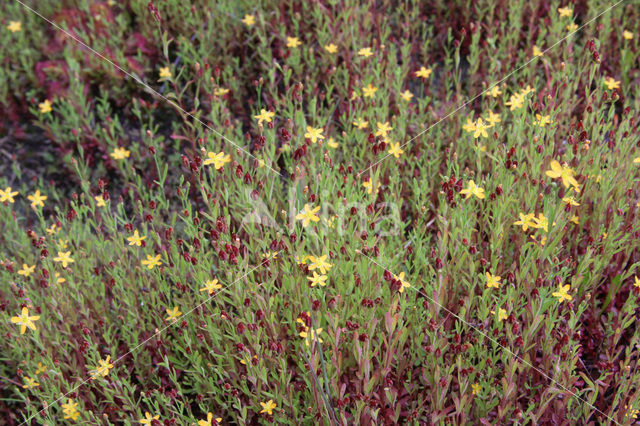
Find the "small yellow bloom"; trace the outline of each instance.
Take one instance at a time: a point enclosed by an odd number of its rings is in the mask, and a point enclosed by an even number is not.
[[[40,315],[33,316],[29,316],[29,311],[27,307],[23,307],[20,315],[18,316],[11,317],[11,322],[20,326],[20,335],[24,334],[27,328],[35,331],[36,329],[34,322],[40,319]]]
[[[480,384],[479,383],[475,383],[471,385],[472,389],[472,394],[475,395],[479,394],[481,392],[482,388]]]
[[[168,315],[165,319],[170,322],[176,322],[178,317],[182,316],[182,312],[178,310],[177,306],[171,309],[166,308],[165,310]]]
[[[35,270],[36,265],[28,266],[27,264],[23,264],[23,267],[18,272],[19,275],[24,275],[22,276],[29,277]]]
[[[302,220],[303,227],[307,227],[311,222],[319,222],[320,220],[316,213],[320,210],[320,206],[312,208],[309,204],[305,204],[302,212],[295,216],[295,220]]]
[[[62,267],[65,268],[69,265],[68,264],[76,262],[70,256],[70,251],[64,252],[58,251],[58,256],[53,259],[56,262],[58,262],[62,263]]]
[[[27,197],[30,202],[31,200],[31,207],[35,209],[37,207],[44,207],[44,202],[48,197],[42,194],[41,194],[39,190],[35,190],[34,194],[30,195]]]
[[[393,274],[393,278],[396,280],[400,281],[401,285],[401,286],[398,291],[403,294],[405,288],[407,288],[411,287],[410,283],[408,283],[405,279],[405,273],[404,271],[397,275]]]
[[[313,256],[309,256],[310,263],[308,267],[310,271],[317,269],[323,274],[326,274],[331,268],[333,265],[327,262],[327,255],[317,257]]]
[[[318,274],[317,272],[313,271],[313,273],[312,277],[307,277],[307,278],[310,282],[310,287],[316,287],[314,286],[319,285],[322,287],[326,286],[326,281],[328,278],[326,275],[322,274]]]
[[[563,7],[557,9],[560,17],[571,17],[573,13],[573,9],[569,7]]]
[[[427,79],[428,79],[432,72],[431,68],[426,68],[423,66],[421,66],[420,70],[419,70],[415,72],[415,76],[420,78]]]
[[[550,232],[548,230],[549,223],[548,222],[548,218],[544,216],[544,214],[543,213],[539,213],[537,218],[533,217],[535,218],[533,219],[536,223],[533,227],[542,229],[546,232]]]
[[[324,48],[328,53],[333,54],[337,52],[339,47],[332,43],[328,43],[330,44],[324,46]]]
[[[172,77],[172,73],[171,72],[170,67],[161,67],[159,71],[159,77],[160,77],[159,81],[160,81],[171,78]]]
[[[211,280],[207,280],[205,283],[205,287],[201,288],[199,291],[206,291],[210,294],[208,295],[212,295],[214,294],[216,290],[217,290],[223,287],[222,286],[217,279],[213,279]]]
[[[565,300],[570,301],[572,300],[572,296],[567,293],[570,289],[570,285],[568,284],[564,286],[561,284],[559,284],[557,292],[552,293],[552,296],[558,298],[558,302],[561,303]]]
[[[128,240],[130,246],[136,245],[137,246],[142,246],[142,241],[147,238],[145,237],[147,236],[140,236],[138,230],[135,230],[133,236],[127,238],[127,242]]]
[[[361,118],[357,118],[352,124],[358,128],[359,129],[365,129],[367,128],[369,123],[363,119]]]
[[[287,42],[286,46],[290,48],[296,48],[302,44],[302,42],[296,37],[287,37]]]
[[[221,87],[214,89],[214,95],[219,97],[222,96],[226,95],[230,90],[226,88],[219,88]]]
[[[547,115],[536,114],[536,120],[534,121],[534,125],[537,125],[541,127],[545,127],[547,125],[545,124],[550,124],[554,121],[549,117],[551,116]]]
[[[272,401],[274,400],[270,400],[265,403],[261,402],[260,403],[263,409],[260,412],[261,414],[265,413],[269,415],[273,415],[273,411],[276,407],[276,404]]]
[[[484,199],[485,197],[484,193],[484,189],[476,185],[474,181],[470,180],[467,188],[460,191],[460,194],[465,195],[466,195],[466,199],[470,198],[472,194],[473,195],[480,199]]]
[[[509,101],[505,102],[505,105],[510,107],[511,111],[522,108],[523,106],[524,101],[524,97],[522,95],[516,94],[512,94],[510,97]]]
[[[501,278],[502,277],[493,275],[491,274],[492,273],[486,272],[485,273],[487,280],[486,286],[489,288],[499,288],[500,286],[500,282]]]
[[[319,336],[323,329],[322,328],[318,328],[314,330],[313,329],[305,331],[300,331],[299,336],[305,339],[305,345],[309,347],[309,344],[314,342],[316,341],[320,343],[323,343],[323,341]]]
[[[408,90],[405,90],[405,91],[401,93],[401,98],[407,102],[411,100],[414,95]]]
[[[162,261],[160,259],[161,255],[156,255],[155,257],[150,255],[147,255],[147,259],[141,261],[142,265],[147,266],[148,269],[151,270],[156,266],[158,266],[162,265]]]
[[[572,206],[578,206],[580,205],[575,199],[573,196],[567,196],[562,199],[563,202]]]
[[[380,123],[382,122],[377,122],[377,130],[375,134],[375,136],[379,136],[386,137],[389,131],[393,130],[393,129],[389,124],[388,122]]]
[[[632,40],[634,36],[635,35],[631,32],[627,30],[624,30],[622,34],[623,38],[627,40]]]
[[[334,138],[330,137],[327,141],[327,145],[331,148],[334,149],[338,147],[340,145],[336,142],[335,142]]]
[[[45,114],[51,112],[52,110],[52,104],[48,99],[43,102],[39,104],[39,107],[41,114]]]
[[[570,24],[566,26],[567,31],[572,32],[576,31],[578,28],[577,24],[573,23]]]
[[[77,410],[78,404],[78,403],[73,401],[73,399],[69,398],[68,397],[68,401],[66,404],[62,404],[61,406],[65,415],[64,418],[66,419],[70,419],[74,421],[76,421],[80,414]]]
[[[375,87],[370,83],[368,85],[362,89],[363,91],[363,96],[366,98],[373,98],[378,89]]]
[[[93,198],[96,202],[96,206],[99,207],[105,207],[106,205],[105,201],[102,195],[97,195]]]
[[[640,163],[640,157],[636,157],[635,159],[634,157],[633,163],[636,164]]]
[[[110,370],[114,368],[114,364],[110,363],[111,356],[109,355],[108,354],[104,361],[101,359],[98,361],[99,365],[95,367],[95,368],[92,374],[92,377],[96,377],[99,375],[103,375],[101,376],[105,377],[109,374]]]
[[[620,81],[616,81],[615,79],[611,77],[606,77],[608,78],[604,79],[604,84],[607,86],[608,90],[612,90],[620,88]]]
[[[18,191],[13,191],[12,193],[12,187],[8,187],[3,190],[0,190],[0,203],[6,202],[10,203],[14,203],[15,202],[14,198],[17,194],[18,196]]]
[[[523,231],[527,231],[530,227],[535,227],[535,222],[532,220],[535,218],[535,214],[531,213],[527,214],[519,213],[520,220],[515,222],[514,221],[514,225],[522,226]]]
[[[399,158],[401,154],[405,153],[403,152],[405,151],[400,148],[400,144],[391,142],[389,145],[389,155],[393,155],[395,158]]]
[[[256,20],[254,16],[250,14],[246,14],[242,20],[240,21],[242,22],[249,27],[255,24]]]
[[[493,112],[494,111],[490,111],[488,112],[487,123],[487,127],[485,128],[490,128],[501,122],[501,120],[500,115]]]
[[[485,96],[490,96],[494,98],[496,98],[502,94],[502,92],[497,84],[491,87],[492,88],[485,92]]]
[[[125,159],[129,157],[130,155],[130,151],[122,147],[117,147],[110,155],[113,159],[118,160]]]
[[[13,32],[13,33],[21,31],[21,22],[19,21],[9,21],[9,25],[7,25],[7,29],[11,32]]]
[[[312,143],[316,143],[319,139],[320,140],[324,139],[324,135],[322,135],[323,128],[314,128],[310,126],[306,126],[306,130],[305,137],[310,139]]]
[[[637,277],[639,276],[634,276],[634,283],[633,285],[638,288],[640,288],[640,278]]]
[[[551,170],[547,170],[545,174],[553,179],[560,178],[565,188],[569,188],[569,185],[573,186],[576,191],[579,192],[579,185],[577,181],[574,176],[575,172],[565,164],[561,165],[557,160],[552,160],[551,165]]]
[[[207,416],[206,420],[198,420],[198,422],[197,426],[209,426],[213,425],[218,424],[222,422],[222,418],[219,417],[214,419],[213,413],[209,412],[208,414],[207,412]]]
[[[358,51],[358,55],[367,58],[373,55],[373,53],[370,47],[366,47],[368,48],[363,48]]]
[[[38,375],[45,372],[47,368],[42,362],[38,362],[38,367],[35,372],[36,375]]]
[[[536,46],[534,44],[533,49],[533,55],[534,57],[538,57],[543,56],[543,52]]]
[[[367,194],[372,194],[373,190],[373,185],[371,180],[367,180],[362,183],[362,186],[367,190]],[[377,194],[377,191],[380,187],[381,186],[380,182],[377,182],[376,191]]]
[[[475,132],[476,130],[476,122],[470,118],[468,118],[465,124],[462,126],[463,130],[467,131],[468,132]]]
[[[264,120],[264,122],[271,123],[274,116],[275,116],[275,112],[268,111],[264,109],[261,109],[260,114],[254,116],[254,118],[258,120],[258,124],[262,124]]]
[[[159,420],[160,416],[158,415],[152,416],[149,412],[145,412],[145,418],[140,419],[139,422],[141,424],[151,425],[152,424],[154,420]]]
[[[24,379],[26,383],[22,386],[25,389],[32,389],[39,386],[39,384],[40,383],[36,382],[35,378],[28,377],[24,376],[26,377]]]
[[[227,163],[231,162],[230,156],[221,151],[218,153],[208,152],[207,155],[208,158],[203,161],[203,165],[208,165],[213,164],[216,170],[220,170]]]
[[[486,130],[488,126],[484,124],[482,118],[478,118],[478,119],[475,125],[474,138],[479,138],[481,135],[483,138],[487,138],[488,134]]]

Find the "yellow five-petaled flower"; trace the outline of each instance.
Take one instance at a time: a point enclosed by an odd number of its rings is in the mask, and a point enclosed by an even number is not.
[[[247,13],[241,21],[242,22],[249,27],[255,24],[256,20],[254,16]]]
[[[485,197],[484,193],[484,189],[480,187],[475,184],[474,180],[470,180],[468,183],[468,187],[466,189],[462,189],[459,194],[466,195],[466,199],[470,198],[472,194],[473,195],[480,199],[484,199]]]
[[[111,356],[109,355],[108,354],[104,361],[101,359],[98,361],[99,365],[95,367],[95,368],[92,375],[94,378],[100,375],[104,377],[105,377],[109,374],[110,370],[114,368],[114,365],[110,362]]]
[[[127,238],[127,242],[128,240],[130,246],[136,245],[137,246],[142,246],[142,243],[146,236],[140,236],[138,230],[135,230],[133,235]]]
[[[155,256],[147,255],[147,259],[141,261],[142,265],[147,266],[147,268],[151,270],[152,269],[156,266],[158,266],[162,265],[162,261],[160,260],[161,256],[159,254]]]
[[[70,255],[71,251],[64,252],[58,251],[58,256],[53,259],[56,262],[58,262],[62,263],[62,268],[66,268],[69,263],[75,263],[74,259],[72,259]]]
[[[11,32],[13,32],[13,33],[21,31],[21,22],[19,21],[9,21],[9,25],[7,25],[7,29]]]
[[[205,291],[209,293],[209,295],[214,295],[215,291],[223,287],[222,286],[221,283],[220,285],[217,279],[213,279],[211,280],[207,280],[205,283],[205,287],[202,288],[198,291]]]
[[[426,68],[423,66],[421,66],[420,70],[419,70],[415,72],[416,77],[419,77],[424,79],[428,79],[432,72],[431,68]]]
[[[18,191],[13,191],[12,193],[12,187],[8,187],[3,190],[0,189],[0,201],[1,203],[6,202],[13,203],[15,202],[14,198],[17,194],[18,196]]]
[[[302,220],[303,227],[307,227],[311,222],[317,222],[321,219],[315,214],[320,210],[320,206],[313,208],[308,204],[305,204],[302,212],[295,216],[296,220]]]
[[[307,277],[307,278],[310,282],[310,287],[316,287],[314,286],[319,285],[322,287],[326,286],[326,281],[328,278],[326,275],[322,274],[318,274],[317,272],[313,271],[313,276],[311,277]]]
[[[20,326],[20,334],[24,334],[27,327],[35,331],[36,327],[33,322],[40,319],[40,315],[33,316],[29,316],[29,311],[27,307],[23,307],[20,315],[18,316],[11,317],[11,322]]]
[[[175,308],[170,309],[166,308],[166,312],[168,315],[166,318],[167,321],[172,322],[176,322],[178,317],[182,316],[182,312],[180,311],[179,310],[177,306],[173,307]]]
[[[500,284],[501,277],[499,276],[492,275],[491,273],[487,272],[485,272],[485,273],[487,280],[487,284],[486,282],[487,287],[492,288],[499,288]]]
[[[275,116],[275,112],[264,110],[266,109],[261,109],[260,114],[254,116],[254,118],[258,120],[258,124],[262,124],[263,122],[270,123],[271,123],[274,116]]]
[[[579,191],[579,185],[577,181],[574,176],[575,172],[565,164],[561,165],[558,161],[552,160],[551,165],[551,170],[546,171],[545,174],[553,179],[560,178],[565,188],[569,187],[571,184],[578,193]]]
[[[32,194],[27,197],[30,202],[31,200],[31,207],[35,209],[37,207],[44,207],[44,202],[48,197],[45,195],[41,194],[39,190],[37,190]]]
[[[328,270],[330,270],[333,265],[327,262],[327,255],[317,257],[313,256],[309,256],[309,260],[312,262],[309,265],[309,270],[312,271],[317,268],[322,274],[326,274]]]
[[[141,424],[145,424],[149,425],[153,424],[154,419],[155,420],[159,420],[160,416],[158,415],[152,416],[151,413],[147,412],[145,412],[145,418],[140,419],[139,422]]]
[[[208,158],[203,161],[203,165],[208,165],[213,164],[216,170],[220,170],[227,163],[231,162],[230,156],[222,151],[218,153],[208,152],[207,155]]]
[[[127,159],[130,155],[130,151],[122,147],[117,147],[110,155],[113,159],[118,160]]]
[[[567,292],[571,289],[569,284],[565,285],[559,284],[558,287],[558,291],[553,293],[552,296],[558,298],[558,302],[561,303],[566,300],[567,301],[572,301],[572,296]]]
[[[310,139],[312,143],[316,143],[319,140],[321,140],[325,138],[323,134],[322,133],[323,129],[321,128],[314,128],[310,126],[306,126],[306,132],[304,136],[309,139]]]
[[[262,413],[260,414],[265,413],[269,415],[272,415],[273,411],[276,407],[276,405],[271,399],[265,403],[261,402],[260,403],[263,409],[259,412]]]
[[[222,422],[222,418],[219,417],[214,419],[214,417],[213,413],[209,412],[208,411],[206,420],[198,420],[198,422],[197,426],[207,426],[216,425]]]

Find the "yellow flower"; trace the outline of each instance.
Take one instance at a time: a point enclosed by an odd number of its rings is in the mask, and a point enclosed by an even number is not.
[[[7,29],[11,32],[13,32],[13,33],[21,31],[21,22],[19,21],[9,21],[9,25],[7,25]]]
[[[270,400],[265,403],[261,402],[260,403],[263,409],[259,412],[262,413],[260,414],[265,413],[269,415],[272,415],[273,411],[276,407],[276,404],[272,401],[274,400]]]
[[[409,90],[405,90],[405,91],[401,93],[401,98],[406,101],[410,101],[412,99],[413,95]]]
[[[36,382],[35,378],[28,377],[24,376],[26,377],[24,379],[26,383],[22,386],[25,389],[32,389],[39,386],[39,384],[40,383]]]
[[[480,199],[484,199],[485,197],[484,193],[484,189],[476,185],[474,181],[470,180],[467,188],[460,191],[460,194],[465,195],[466,195],[466,199],[470,198],[471,195],[473,195]]]
[[[535,222],[531,221],[536,217],[534,213],[525,214],[521,213],[519,213],[520,220],[513,223],[516,225],[522,226],[523,231],[527,231],[530,227],[536,227]]]
[[[558,302],[561,303],[565,300],[570,301],[572,300],[572,296],[567,293],[570,289],[570,285],[568,284],[564,286],[561,284],[558,285],[558,291],[551,294],[553,296],[558,298]]]
[[[543,213],[539,213],[537,219],[535,216],[533,220],[537,223],[532,226],[536,228],[542,229],[546,232],[548,232],[548,228],[549,224],[548,222],[548,218],[545,217]]]
[[[302,44],[302,42],[296,37],[287,37],[287,42],[286,46],[290,48],[296,48]]]
[[[367,180],[362,183],[362,186],[367,189],[367,194],[372,194],[373,190],[373,185],[371,180]],[[380,182],[378,182],[376,188],[376,194],[377,192],[381,185]]]
[[[231,162],[230,156],[221,151],[218,153],[208,152],[207,155],[208,158],[203,161],[203,165],[208,165],[213,164],[216,170],[220,170],[227,163]]]
[[[633,285],[638,288],[640,288],[640,278],[637,277],[639,276],[634,276],[634,283]]]
[[[465,124],[462,126],[463,130],[467,131],[468,132],[475,132],[476,130],[476,125],[475,121],[470,118],[468,118]]]
[[[534,44],[533,49],[533,55],[534,57],[538,57],[543,56],[543,52],[536,46]]]
[[[80,413],[77,411],[78,403],[74,402],[72,398],[68,398],[68,402],[66,404],[62,404],[61,406],[65,415],[64,418],[66,419],[70,419],[74,421],[78,418]]]
[[[335,142],[334,138],[330,137],[327,141],[327,144],[329,147],[334,149],[338,147],[340,145],[336,142]]]
[[[159,420],[160,416],[158,415],[152,416],[149,412],[145,412],[145,418],[140,419],[139,422],[140,424],[144,424],[151,425],[154,419],[155,420]]]
[[[579,185],[576,179],[574,178],[575,172],[565,164],[561,165],[558,161],[552,160],[551,165],[551,170],[547,170],[545,174],[553,179],[561,178],[563,184],[566,189],[571,184],[579,193]]]
[[[14,196],[18,195],[18,191],[16,191],[12,192],[12,187],[8,187],[3,190],[0,190],[0,202],[6,202],[13,203],[15,202],[14,197]]]
[[[363,48],[358,51],[358,55],[367,58],[373,55],[371,48],[367,47],[368,48]]]
[[[606,77],[608,78],[604,79],[604,83],[610,91],[611,90],[620,88],[620,81],[616,81],[615,79],[611,77]]]
[[[485,130],[489,127],[484,124],[482,118],[478,118],[477,122],[476,123],[476,128],[474,134],[474,138],[477,138],[481,136],[485,138],[488,137],[488,133]]]
[[[200,291],[206,291],[210,294],[208,295],[212,295],[216,292],[214,291],[222,288],[222,286],[217,279],[213,279],[211,280],[207,280],[205,283],[205,287],[201,288]]]
[[[331,268],[333,265],[327,262],[327,255],[317,257],[309,256],[309,259],[311,262],[308,267],[310,271],[317,269],[323,274],[326,274]]]
[[[501,277],[499,276],[492,275],[491,273],[487,272],[485,272],[485,273],[487,280],[486,286],[489,288],[499,288],[500,284]]]
[[[161,255],[156,255],[155,257],[150,255],[147,255],[147,259],[141,261],[142,265],[147,266],[147,268],[151,270],[156,266],[159,266],[163,264],[160,260]]]
[[[567,31],[572,32],[576,31],[578,28],[577,24],[573,23],[570,24],[566,26]]]
[[[635,159],[634,157],[633,163],[635,164],[640,163],[640,157],[636,157]]]
[[[52,104],[48,99],[43,102],[39,104],[39,107],[41,114],[45,114],[51,112],[52,110]]]
[[[39,190],[35,190],[34,194],[30,195],[27,197],[30,202],[31,200],[31,207],[35,209],[37,207],[44,207],[44,202],[48,197],[42,194],[41,194]]]
[[[165,67],[161,67],[159,71],[160,80],[165,79],[171,78],[172,77],[172,73],[169,66]]]
[[[571,17],[573,13],[573,9],[569,7],[563,7],[557,9],[560,16],[561,17]]]
[[[320,209],[322,207],[318,206],[313,209],[309,204],[305,204],[302,212],[295,216],[295,220],[303,220],[302,226],[306,227],[312,222],[319,222],[319,217],[315,215]]]
[[[633,39],[634,35],[633,33],[627,30],[624,30],[622,34],[623,38],[627,40],[629,40]]]
[[[423,66],[422,65],[419,71],[415,72],[415,76],[418,77],[425,79],[428,79],[432,72],[431,68],[428,68],[428,69]]]
[[[573,196],[566,196],[561,200],[567,204],[574,206],[578,206],[580,205],[575,199]]]
[[[573,215],[570,219],[571,222],[577,225],[579,224],[579,216],[575,215]]]
[[[214,419],[213,414],[214,413],[209,412],[208,414],[207,412],[207,416],[206,420],[198,420],[198,422],[197,426],[210,426],[213,424],[218,424],[222,422],[222,418],[219,417]],[[217,423],[212,423],[215,421]]]
[[[94,372],[93,370],[92,374],[93,379],[99,375],[103,375],[101,376],[105,377],[109,374],[110,370],[114,368],[114,364],[110,363],[111,356],[109,355],[108,354],[104,361],[101,359],[98,361],[99,365],[95,367]]]
[[[315,341],[320,342],[318,343],[323,343],[323,341],[319,336],[323,329],[322,328],[318,328],[314,330],[313,329],[305,331],[300,331],[299,336],[305,339],[305,345],[307,346]]]
[[[214,95],[217,96],[223,96],[227,94],[230,90],[226,88],[216,88],[214,92]]]
[[[501,322],[506,319],[508,318],[508,316],[506,310],[502,308],[499,308],[498,313],[498,321]]]
[[[18,271],[18,274],[27,277],[29,277],[31,273],[33,273],[35,270],[36,265],[28,266],[27,264],[23,264],[23,268]]]
[[[521,92],[521,96],[523,97],[529,94],[529,93],[533,93],[535,92],[535,88],[533,88],[529,85],[527,85]]]
[[[363,91],[363,96],[367,98],[373,98],[378,89],[371,84],[370,82],[367,86],[362,89]]]
[[[166,312],[168,315],[165,319],[170,322],[176,322],[178,317],[182,315],[182,312],[178,310],[177,306],[171,309],[165,308]]]
[[[500,115],[495,113],[491,111],[488,112],[488,117],[486,118],[488,123],[486,128],[490,128],[494,126],[496,124],[501,122],[501,120]]]
[[[105,207],[106,205],[105,201],[102,195],[97,195],[93,198],[96,202],[96,206],[99,207]]]
[[[322,135],[323,128],[315,128],[308,126],[306,126],[306,130],[305,137],[310,139],[312,143],[316,143],[319,139],[320,140],[324,139],[324,135]]]
[[[337,52],[338,51],[338,47],[334,44],[333,43],[329,43],[329,44],[324,46],[324,48],[328,53],[333,54]]]
[[[56,284],[61,284],[67,281],[66,280],[66,279],[62,277],[60,277],[60,273],[59,272],[55,272],[54,276],[56,279]]]
[[[254,118],[258,120],[258,124],[262,124],[263,121],[267,121],[265,122],[270,123],[272,122],[272,118],[275,116],[275,112],[268,111],[262,108],[259,115],[255,115]]]
[[[53,259],[55,262],[59,262],[62,263],[62,267],[65,268],[67,267],[69,263],[73,263],[75,262],[70,256],[70,251],[64,252],[58,251],[58,256]]]
[[[311,277],[307,277],[307,278],[310,282],[310,287],[316,287],[314,286],[319,285],[322,287],[326,286],[326,281],[328,278],[326,275],[322,274],[318,274],[317,272],[313,271],[313,276]]]
[[[130,151],[122,147],[119,147],[115,149],[114,150],[110,155],[113,159],[118,160],[124,159],[129,157],[130,155]]]
[[[391,142],[389,145],[389,155],[393,155],[395,158],[399,158],[401,154],[405,153],[403,152],[405,151],[400,148],[400,144]]]
[[[142,246],[142,241],[147,237],[145,236],[140,236],[138,230],[135,230],[133,236],[127,238],[127,242],[128,240],[130,246],[136,245],[137,246]]]
[[[475,395],[479,394],[481,392],[482,388],[480,384],[479,383],[475,383],[471,385],[472,389],[472,394]]]
[[[38,375],[45,372],[47,368],[46,367],[46,366],[41,363],[43,362],[38,362],[38,367],[35,372],[36,375]]]
[[[379,136],[386,137],[389,131],[393,130],[393,128],[389,125],[388,121],[383,123],[377,122],[377,130],[375,134],[375,136]]]
[[[255,24],[256,20],[254,16],[247,13],[241,21],[242,22],[249,27]]]
[[[405,280],[405,273],[404,271],[397,275],[393,274],[393,278],[401,282],[401,286],[398,291],[403,294],[405,288],[408,288],[412,286]]]
[[[534,121],[534,125],[537,125],[541,127],[545,127],[547,123],[548,124],[551,124],[553,121],[548,114],[544,116],[540,114],[536,114],[536,120]]]
[[[496,98],[502,94],[502,92],[498,86],[497,84],[485,92],[485,96],[491,96],[494,98]]]
[[[362,118],[358,118],[352,123],[355,127],[356,125],[358,129],[366,129],[369,123],[363,119]]]
[[[505,102],[505,105],[510,107],[511,112],[512,111],[516,109],[522,108],[524,102],[524,98],[522,95],[518,94],[512,94],[510,97],[509,101]]]
[[[33,322],[40,319],[40,315],[33,316],[29,316],[29,311],[27,307],[23,307],[20,315],[18,316],[11,317],[11,322],[15,324],[20,325],[20,333],[21,335],[25,333],[27,327],[35,331],[36,327]]]

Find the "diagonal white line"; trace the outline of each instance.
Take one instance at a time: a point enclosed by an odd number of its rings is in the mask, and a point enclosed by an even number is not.
[[[542,370],[534,366],[530,363],[522,358],[507,347],[502,345],[495,339],[490,336],[474,325],[470,323],[447,308],[422,291],[412,286],[410,288],[415,290],[421,295],[437,306],[473,329],[480,334],[500,347],[522,363],[535,370],[546,378],[551,382],[592,408],[599,413],[603,415],[617,425],[622,425],[614,419],[593,405],[552,378]],[[357,248],[355,252],[363,256],[382,269],[390,270],[359,250]]]
[[[224,287],[208,298],[181,316],[180,319],[184,319],[193,312],[212,300],[218,295],[227,290],[235,284],[263,265],[262,261],[261,263],[254,267],[231,283]],[[54,401],[50,403],[44,408],[40,410],[20,424],[21,425],[25,424],[41,413],[48,410],[51,406],[55,405],[60,401],[67,397],[71,393],[75,391],[89,381],[93,380],[93,376],[77,384],[77,385]],[[149,341],[171,327],[177,324],[177,322],[171,322],[161,329],[156,331],[155,333],[124,354],[115,359],[112,364],[114,365],[121,360],[134,352]]]
[[[127,71],[91,47],[75,36],[24,3],[20,0],[14,0],[19,4],[45,21],[55,28],[63,33],[97,56],[110,64],[114,67],[141,85],[154,95],[162,99],[166,102],[186,115],[201,123],[205,127],[246,154],[259,161],[261,161],[248,151],[215,129],[208,125],[203,120],[188,112],[174,102],[151,87],[136,76]],[[285,177],[269,165],[265,164],[272,172],[281,177]]]
[[[482,92],[473,97],[457,108],[452,111],[412,138],[398,148],[402,148],[409,144],[448,118],[454,115],[469,104],[488,92],[531,63],[538,59],[538,57],[534,57],[514,70]],[[563,42],[576,33],[596,20],[601,16],[625,1],[626,0],[620,0],[585,23],[575,30],[564,37],[542,52],[543,54],[547,52]],[[376,166],[387,158],[393,154],[387,154],[375,163],[357,173],[358,178],[365,172]]]

